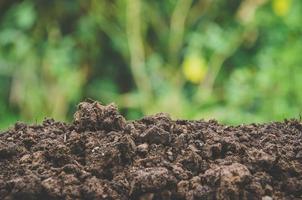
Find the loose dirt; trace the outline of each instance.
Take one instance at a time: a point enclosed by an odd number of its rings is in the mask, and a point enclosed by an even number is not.
[[[103,106],[97,102],[88,101],[79,104],[78,109],[74,116],[74,123],[68,124],[47,119],[40,125],[29,125],[22,123],[16,123],[14,127],[0,134],[0,199],[94,199],[173,200],[214,199],[260,199],[264,200],[281,199],[302,199],[302,125],[300,121],[294,120],[264,124],[255,124],[236,126],[226,126],[213,121],[201,121],[173,120],[166,114],[159,114],[148,116],[136,121],[127,121],[118,112],[114,105]]]

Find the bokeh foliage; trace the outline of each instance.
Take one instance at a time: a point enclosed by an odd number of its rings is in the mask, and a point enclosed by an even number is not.
[[[174,117],[194,119],[205,118],[214,118],[226,123],[259,122],[294,117],[299,117],[302,107],[302,0],[178,0],[156,1],[130,0],[62,0],[58,1],[46,0],[7,0],[0,3],[0,127],[6,127],[17,120],[36,122],[47,116],[60,120],[70,120],[76,104],[82,99],[89,97],[105,103],[115,102],[126,116],[131,119],[158,112],[168,112]]]

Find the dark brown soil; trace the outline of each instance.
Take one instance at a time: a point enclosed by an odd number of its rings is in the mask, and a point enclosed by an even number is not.
[[[41,125],[27,125],[19,122],[12,128],[0,134],[0,199],[119,199],[148,200],[157,199],[161,200],[226,199],[260,199],[264,200],[281,199],[302,199],[302,125],[300,121],[294,120],[257,125],[253,124],[234,127],[221,125],[214,121],[200,121],[172,120],[165,114],[160,114],[149,116],[137,121],[126,121],[118,112],[114,105],[104,106],[96,102],[81,102],[71,125],[46,119]]]

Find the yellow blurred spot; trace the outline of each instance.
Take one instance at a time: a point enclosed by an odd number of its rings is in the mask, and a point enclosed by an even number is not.
[[[191,54],[186,57],[183,63],[183,72],[185,76],[185,78],[193,83],[199,84],[205,77],[207,71],[207,67],[206,62],[203,57],[201,57],[195,54]]]
[[[272,4],[273,10],[275,13],[277,15],[281,17],[282,17],[286,16],[290,8],[291,4],[291,0],[273,0]]]

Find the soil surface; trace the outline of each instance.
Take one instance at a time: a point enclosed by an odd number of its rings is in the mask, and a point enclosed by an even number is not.
[[[116,107],[112,104],[105,106],[93,101],[87,101],[79,104],[73,123],[69,124],[47,119],[40,125],[29,125],[22,123],[16,123],[14,127],[0,134],[0,199],[114,199],[153,200],[234,199],[260,199],[264,200],[281,199],[302,199],[302,125],[300,121],[294,120],[264,124],[256,124],[244,125],[234,127],[222,125],[214,121],[201,121],[173,120],[166,114],[159,114],[148,116],[136,121],[127,121],[118,112]]]

